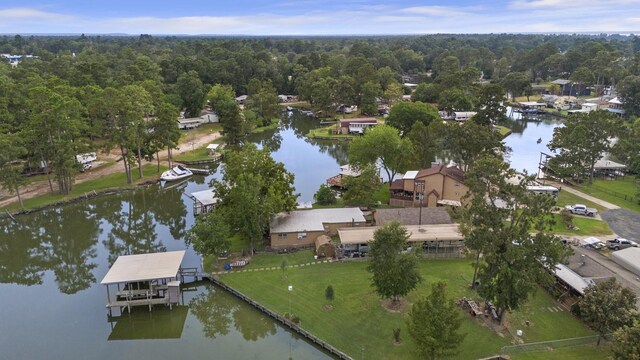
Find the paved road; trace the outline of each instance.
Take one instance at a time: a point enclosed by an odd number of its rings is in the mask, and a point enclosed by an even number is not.
[[[602,218],[606,221],[613,231],[621,237],[636,241],[640,241],[640,213],[639,213],[624,209],[614,209],[606,211],[601,214]]]

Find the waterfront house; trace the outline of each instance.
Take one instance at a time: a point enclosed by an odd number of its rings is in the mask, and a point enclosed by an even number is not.
[[[337,230],[342,228],[357,227],[362,227],[366,226],[366,221],[362,212],[359,208],[335,208],[329,209],[298,210],[287,213],[280,213],[273,220],[270,225],[270,239],[271,247],[276,249],[283,248],[301,247],[314,245],[317,238],[323,235],[332,236],[337,235]]]
[[[623,104],[622,103],[618,97],[616,97],[608,101],[608,111],[613,113],[620,117],[624,116],[625,112],[623,108]]]
[[[344,135],[349,134],[363,134],[366,129],[373,126],[377,126],[377,120],[372,117],[364,117],[362,118],[340,119],[338,121],[338,129],[339,133]]]
[[[422,206],[427,207],[446,206],[444,205],[456,206],[460,206],[462,198],[468,191],[468,187],[464,183],[464,172],[457,167],[447,167],[443,165],[435,165],[428,169],[424,169],[417,171],[408,171],[403,175],[401,179],[395,180],[390,187],[390,205],[401,207],[419,207],[422,199]]]
[[[356,177],[360,176],[360,171],[352,167],[348,164],[340,166],[340,170],[339,174],[332,177],[326,180],[327,186],[331,187],[335,187],[340,189],[344,189],[344,185],[342,184],[342,180],[347,177]]]

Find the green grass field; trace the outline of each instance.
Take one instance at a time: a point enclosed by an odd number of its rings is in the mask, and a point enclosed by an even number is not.
[[[573,224],[580,230],[569,230],[562,222],[559,215],[555,214],[554,217],[556,222],[552,229],[553,232],[557,234],[570,235],[575,235],[579,236],[584,235],[606,235],[613,234],[613,232],[605,221],[578,216],[573,216]]]
[[[187,144],[192,141],[196,138],[210,133],[221,132],[222,128],[221,124],[217,123],[207,123],[193,129],[181,131],[181,136],[178,144]]]
[[[575,346],[545,351],[524,353],[512,355],[512,359],[517,360],[582,360],[586,359],[595,360],[603,360],[608,359],[610,355],[610,351],[607,345],[596,346],[594,345],[579,345]]]
[[[635,176],[626,176],[626,177],[613,180],[594,179],[594,183],[590,185],[586,182],[578,186],[577,189],[583,192],[632,211],[640,212],[640,204],[637,202],[640,197],[638,193],[640,189],[637,184]]]
[[[355,136],[353,135],[334,134],[331,130],[335,129],[335,125],[331,125],[329,126],[320,128],[312,129],[308,132],[305,136],[309,138],[327,138],[327,137],[339,139],[351,139]]]
[[[71,193],[67,195],[55,194],[48,194],[24,200],[24,209],[31,209],[40,207],[60,201],[66,200],[82,196],[86,193],[94,191],[100,191],[115,188],[127,187],[133,184],[126,184],[126,175],[123,171],[118,173],[112,174],[93,180],[74,185]],[[157,179],[162,171],[168,168],[164,166],[160,166],[160,172],[157,171],[157,165],[148,164],[143,166],[143,178],[138,178],[138,169],[133,167],[132,172],[134,184],[146,181]],[[3,208],[4,209],[11,211],[20,209],[20,205],[16,203]]]
[[[285,279],[278,266],[284,258],[290,264],[311,260],[311,252],[300,252],[289,255],[270,254],[255,256],[253,266],[277,266],[279,270],[227,274],[221,276],[221,280],[255,300],[277,312],[283,314],[289,311],[289,300],[292,313],[300,317],[302,327],[356,358],[381,359],[415,359],[414,346],[406,330],[407,309],[397,313],[388,312],[381,305],[381,301],[371,286],[370,275],[366,270],[367,262],[346,262],[295,267],[287,267]],[[532,322],[525,335],[527,341],[539,341],[588,335],[592,334],[581,322],[565,311],[544,313],[544,308],[555,302],[540,289],[532,300],[530,311],[513,314],[513,321],[518,322],[525,317]],[[468,287],[472,274],[472,262],[468,260],[424,260],[419,265],[424,282],[406,297],[411,303],[429,292],[431,282],[442,280],[447,281],[449,297],[456,299],[464,296],[477,297]],[[480,320],[472,318],[460,309],[461,316],[464,320],[461,331],[467,334],[458,354],[454,359],[475,359],[499,353],[501,347],[512,344],[512,337],[507,333],[499,335],[491,330]],[[331,284],[335,292],[335,298],[331,303],[333,310],[324,309],[329,302],[324,298],[324,290]],[[392,328],[401,327],[401,345],[392,345]],[[287,285],[293,285],[293,291],[287,291]]]
[[[563,208],[567,205],[582,204],[586,205],[588,207],[595,208],[601,213],[607,209],[600,205],[599,205],[567,191],[560,191],[558,197],[556,205]]]

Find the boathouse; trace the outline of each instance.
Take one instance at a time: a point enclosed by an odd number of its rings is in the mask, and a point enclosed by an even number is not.
[[[205,214],[210,212],[214,209],[215,205],[218,201],[218,199],[214,194],[213,190],[209,189],[207,190],[191,193],[191,196],[194,201],[194,205],[193,210],[194,215]]]
[[[125,307],[130,312],[132,306],[148,306],[150,312],[153,305],[166,305],[171,307],[179,302],[180,294],[180,285],[179,276],[181,265],[186,251],[177,251],[119,256],[100,283],[106,286],[107,294],[107,301],[106,308],[111,312],[112,308],[118,308],[122,312]]]

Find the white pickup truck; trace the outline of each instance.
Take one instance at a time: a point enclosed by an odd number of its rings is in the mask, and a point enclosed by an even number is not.
[[[569,205],[565,206],[566,210],[573,214],[593,217],[594,216],[598,213],[597,209],[593,208],[589,208],[585,205],[581,204],[576,204],[574,205]]]

